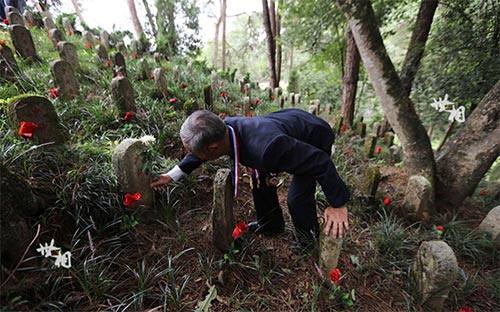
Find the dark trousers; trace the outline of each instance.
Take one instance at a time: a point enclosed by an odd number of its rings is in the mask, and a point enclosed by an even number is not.
[[[293,175],[288,194],[287,201],[289,210],[296,232],[297,238],[308,240],[317,239],[319,235],[319,225],[317,217],[315,197],[316,183],[315,179],[310,176]],[[259,184],[257,184],[257,177],[252,177],[254,186],[252,191],[258,222],[264,228],[277,228],[285,226],[283,216],[278,199],[275,186],[266,185],[266,180],[267,174],[261,173],[259,177]],[[331,156],[331,151],[334,140],[334,134],[332,132],[322,136],[320,146],[315,146]]]

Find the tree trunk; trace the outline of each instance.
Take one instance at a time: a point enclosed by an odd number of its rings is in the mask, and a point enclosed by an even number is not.
[[[227,0],[222,0],[221,10],[222,24],[222,53],[221,57],[222,63],[221,65],[222,71],[226,71],[226,22],[227,4]]]
[[[262,0],[263,8],[263,21],[266,34],[267,44],[268,63],[268,67],[270,78],[270,87],[275,88],[279,86],[276,73],[276,49],[275,42],[272,31],[270,15],[268,4],[268,0]]]
[[[132,20],[132,23],[134,27],[135,35],[136,33],[136,38],[139,38],[142,32],[142,27],[137,14],[137,10],[136,9],[134,0],[127,0],[127,4],[128,4]]]
[[[403,163],[414,174],[424,175],[434,184],[435,165],[434,158],[430,141],[409,97],[404,91],[402,84],[385,48],[370,1],[366,0],[351,1],[347,0],[337,0],[336,4],[345,13],[363,62],[371,82],[380,100],[383,109],[390,123],[403,146]]]
[[[275,38],[276,46],[276,68],[277,84],[279,85],[281,78],[282,56],[282,46],[280,41],[281,33],[280,35],[281,29],[281,16],[279,12],[279,9],[283,2],[283,0],[278,0],[278,4],[276,12],[276,34]]]
[[[143,0],[143,4],[145,8],[146,12],[146,15],[151,26],[152,31],[154,38],[158,39],[158,32],[156,28],[156,25],[154,21],[153,16],[151,13],[151,11],[148,3],[147,0]]]
[[[445,146],[436,160],[437,174],[436,198],[441,208],[446,208],[459,206],[465,198],[473,193],[482,178],[493,163],[500,155],[500,81],[498,81],[469,116],[461,128]]]
[[[343,78],[343,90],[342,97],[341,112],[343,119],[343,124],[349,127],[353,126],[354,113],[355,109],[355,102],[357,89],[357,85],[359,77],[359,70],[361,58],[351,31],[350,29],[347,34],[347,39],[346,60]]]
[[[171,54],[170,56],[173,56],[177,54],[177,36],[175,24],[175,0],[168,0],[167,10],[168,26],[169,50]]]
[[[415,77],[423,55],[435,12],[437,8],[439,0],[422,0],[420,6],[415,23],[412,35],[402,68],[400,75],[404,90],[408,96],[410,95],[413,82]],[[385,116],[381,131],[382,134],[390,130],[391,127],[387,118]]]
[[[81,23],[85,23],[84,19],[78,4],[77,0],[72,0],[72,3],[74,7],[76,13],[79,18]]]
[[[218,66],[218,57],[219,35],[219,31],[222,20],[222,16],[220,16],[217,21],[216,25],[215,26],[214,48],[212,59],[212,65],[216,70]]]

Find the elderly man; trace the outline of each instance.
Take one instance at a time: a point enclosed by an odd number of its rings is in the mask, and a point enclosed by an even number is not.
[[[320,184],[329,204],[324,213],[326,236],[330,233],[334,238],[343,237],[344,231],[349,229],[349,225],[346,204],[350,198],[350,193],[338,174],[330,156],[334,138],[334,134],[329,124],[322,119],[302,110],[296,109],[284,109],[261,117],[228,117],[223,120],[216,115],[206,110],[196,111],[185,120],[180,131],[180,137],[188,153],[177,166],[150,184],[153,189],[160,190],[164,184],[178,180],[184,175],[190,173],[204,162],[228,155],[233,159],[235,166],[233,172],[235,197],[238,192],[239,164],[249,167],[252,174],[252,192],[258,221],[249,223],[250,230],[256,233],[269,234],[281,233],[284,229],[284,221],[276,191],[276,173],[285,172],[293,175],[287,198],[289,210],[299,242],[308,244],[316,240],[320,230],[316,212],[315,193],[316,181]]]

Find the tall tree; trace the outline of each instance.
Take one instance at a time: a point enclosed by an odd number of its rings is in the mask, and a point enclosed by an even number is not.
[[[268,68],[270,79],[270,84],[269,82],[270,87],[275,88],[279,86],[279,81],[277,80],[276,61],[276,43],[272,25],[271,20],[271,14],[275,15],[273,10],[271,13],[268,3],[268,0],[262,0],[263,10],[263,21],[266,34],[267,49],[268,63]]]
[[[218,16],[220,17],[218,18],[215,26],[214,47],[212,59],[212,66],[215,68],[219,67],[218,66],[218,61],[219,41],[219,34],[220,26],[222,22],[222,16]]]
[[[341,112],[343,119],[343,124],[349,127],[352,127],[353,123],[355,107],[355,102],[357,89],[357,85],[359,77],[359,70],[361,58],[358,51],[354,37],[350,29],[347,34],[347,41],[346,58],[343,79],[342,99],[341,108]]]
[[[82,14],[77,0],[71,0],[76,13],[79,18],[81,23],[85,23],[85,21]]]
[[[153,37],[157,38],[158,34],[156,27],[156,23],[154,21],[153,14],[152,16],[151,10],[147,1],[148,0],[142,0],[146,11],[146,15],[148,19],[149,23],[151,27]]]
[[[127,2],[130,12],[132,20],[132,23],[134,27],[134,31],[136,36],[136,38],[140,38],[142,31],[143,31],[142,26],[138,17],[136,8],[134,0],[127,0]]]
[[[221,0],[221,7],[222,27],[222,53],[221,60],[222,58],[221,67],[222,71],[226,71],[226,26],[227,18],[226,20],[227,10],[227,0]]]

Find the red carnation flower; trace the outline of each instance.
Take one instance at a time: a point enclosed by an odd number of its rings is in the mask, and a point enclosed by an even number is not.
[[[347,130],[347,126],[346,125],[342,125],[340,130],[343,132],[346,132]]]
[[[392,203],[392,199],[389,197],[385,197],[387,198],[384,198],[383,202],[385,206],[386,206]]]
[[[474,312],[472,308],[467,307],[463,307],[457,312]]]
[[[220,119],[221,118],[225,118],[227,114],[224,112],[223,112],[219,114]]]
[[[247,224],[243,222],[240,221],[239,223],[238,221],[232,233],[232,237],[235,239],[236,239],[242,236],[244,232],[249,230],[249,228]]]
[[[246,94],[247,91],[246,88],[242,88],[242,93]]]
[[[0,45],[2,46],[6,45],[6,42],[4,41],[0,41]]]
[[[51,38],[50,33],[48,33],[47,36],[50,41]]]
[[[381,147],[377,147],[375,150],[375,153],[379,154],[379,152],[380,154],[382,150]]]
[[[111,63],[110,60],[107,60],[106,63],[107,67],[111,67]]]
[[[155,79],[155,76],[153,72],[151,75],[151,79]]]
[[[171,103],[176,103],[177,102],[177,98],[173,97],[175,98],[172,98],[168,101]]]
[[[25,121],[21,121],[18,130],[18,134],[23,137],[31,138],[33,135],[35,130],[38,126],[34,123],[29,122]]]
[[[133,112],[127,112],[124,117],[124,119],[123,117],[124,121],[129,121],[133,118],[134,114]]]
[[[32,24],[28,22],[27,21],[26,26],[28,29],[32,27]]]
[[[135,207],[140,199],[141,198],[141,194],[138,192],[134,194],[125,194],[125,199],[123,203],[126,207],[131,208]]]
[[[71,30],[69,28],[67,31],[68,36],[71,36],[73,34]]]
[[[52,99],[54,99],[58,97],[59,95],[59,90],[56,88],[52,88],[51,90],[50,88],[50,92],[49,94]]]
[[[436,230],[441,231],[443,231],[444,227],[441,225],[437,225],[436,228]]]
[[[248,117],[253,117],[253,116],[252,112],[249,112],[245,115]]]
[[[274,101],[275,99],[275,97],[273,96],[271,96],[271,101]]]
[[[222,91],[221,94],[222,97],[225,98],[227,97],[227,92],[226,91]]]
[[[479,194],[480,195],[484,196],[485,194],[486,196],[486,189],[485,191],[484,189],[480,191]]]
[[[7,25],[9,25],[9,21],[6,17],[4,20],[3,18],[3,23]]]
[[[90,42],[86,42],[85,46],[86,46],[87,49],[91,49],[92,48],[92,44]]]
[[[328,274],[330,275],[330,279],[331,283],[337,286],[339,286],[341,283],[340,276],[341,278],[341,273],[339,269],[338,268],[333,270]]]
[[[134,59],[137,58],[137,54],[138,53],[134,52],[133,51],[132,56]]]
[[[181,88],[184,89],[187,87],[187,83],[186,82],[182,82],[181,84]]]
[[[320,115],[323,111],[323,109],[320,108],[319,111]]]
[[[254,105],[257,106],[260,102],[260,101],[257,97],[254,101]]]
[[[352,154],[352,150],[350,149],[346,149],[345,154],[348,155]]]

